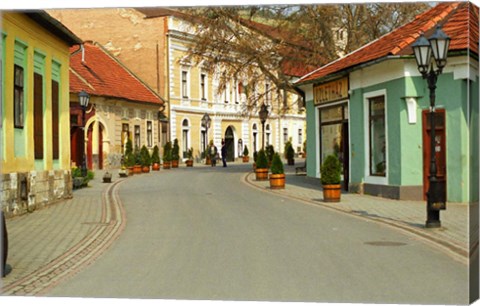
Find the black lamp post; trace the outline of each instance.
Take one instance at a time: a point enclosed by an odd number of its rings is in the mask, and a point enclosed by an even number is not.
[[[435,33],[427,40],[422,33],[418,40],[412,46],[417,63],[418,68],[423,78],[427,80],[428,87],[430,92],[430,110],[429,114],[430,120],[430,160],[429,183],[429,188],[427,192],[427,213],[426,228],[437,228],[441,226],[440,217],[440,210],[446,208],[445,190],[446,186],[439,181],[437,175],[437,167],[435,149],[435,93],[437,80],[446,64],[450,38],[442,31],[440,26],[437,26]],[[431,60],[432,52],[436,63],[437,69],[435,71]]]
[[[79,103],[82,108],[82,114],[83,136],[84,141],[85,139],[85,134],[86,136],[85,129],[85,124],[86,124],[85,120],[85,116],[87,105],[88,107],[90,97],[88,93],[83,90],[82,91],[78,93]],[[86,177],[87,175],[86,155],[85,151],[86,151],[85,145],[84,145],[82,162],[82,166],[81,170],[82,172],[82,176]]]
[[[202,118],[201,121],[202,126],[205,127],[206,132],[205,133],[204,146],[204,150],[205,158],[207,157],[207,153],[208,135],[208,130],[210,126],[211,122],[211,120],[210,116],[206,113],[205,113]]]
[[[268,116],[268,106],[263,103],[260,109],[259,114],[260,119],[262,124],[262,149],[264,149],[264,144],[265,132],[264,125],[265,127],[265,122]]]

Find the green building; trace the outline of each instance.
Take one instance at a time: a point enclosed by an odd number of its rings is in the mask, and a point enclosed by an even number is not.
[[[344,188],[350,191],[397,199],[424,200],[428,182],[430,154],[430,126],[428,116],[430,109],[429,87],[418,70],[411,46],[423,32],[427,38],[434,32],[438,23],[451,39],[446,66],[438,79],[436,93],[436,117],[435,148],[438,168],[437,175],[446,185],[446,197],[448,202],[478,202],[479,113],[478,8],[467,2],[451,2],[440,4],[418,16],[415,20],[389,33],[357,50],[302,77],[295,85],[305,92],[307,115],[307,176],[320,177],[320,165],[327,155],[336,154],[343,163]]]

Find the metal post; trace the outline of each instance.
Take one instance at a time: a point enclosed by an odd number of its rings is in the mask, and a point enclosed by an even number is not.
[[[440,211],[434,208],[434,203],[438,201],[439,196],[438,194],[439,190],[438,186],[437,169],[435,146],[436,146],[435,141],[435,94],[437,78],[437,74],[434,70],[432,65],[430,72],[426,76],[430,93],[430,111],[429,115],[430,119],[430,160],[429,183],[429,189],[427,192],[427,213],[426,228],[437,228],[441,226],[440,215]]]
[[[85,177],[87,176],[86,153],[87,148],[86,141],[86,129],[85,131],[86,125],[85,127],[86,123],[85,119],[86,107],[84,106],[82,106],[82,113],[83,131],[83,146],[84,146],[83,150],[82,169],[82,176]]]

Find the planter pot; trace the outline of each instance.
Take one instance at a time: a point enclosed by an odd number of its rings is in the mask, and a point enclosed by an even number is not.
[[[273,189],[284,189],[285,187],[285,174],[271,174],[270,177],[270,188]]]
[[[153,163],[152,166],[152,171],[159,171],[160,169],[160,164],[158,163]]]
[[[249,161],[249,156],[244,156],[242,157],[243,163],[248,163]]]
[[[179,161],[177,160],[172,160],[171,165],[172,168],[178,168]]]
[[[336,184],[332,185],[323,185],[323,189],[324,201],[327,202],[340,202],[341,194],[341,184]]]
[[[256,164],[254,161],[253,166],[253,170],[255,173],[256,168]]]
[[[186,162],[186,166],[189,167],[193,167],[193,160],[187,160]]]
[[[166,169],[170,169],[171,165],[171,163],[169,162],[164,161],[163,164],[163,168]]]
[[[127,172],[130,172],[126,169],[122,169],[120,170],[119,171],[119,176],[122,177],[126,177],[130,174]]]
[[[141,174],[142,172],[142,167],[139,165],[135,165],[133,170],[134,174]]]
[[[106,183],[111,183],[112,177],[111,173],[107,172],[106,172],[103,177],[103,182]]]
[[[268,175],[269,169],[267,168],[259,168],[255,169],[256,176],[256,180],[259,181],[264,181],[268,180]]]
[[[149,173],[150,171],[150,167],[148,166],[143,166],[142,168],[142,172],[145,173]]]
[[[126,168],[128,169],[128,174],[129,176],[133,176],[134,172],[134,167],[133,166],[131,167]]]

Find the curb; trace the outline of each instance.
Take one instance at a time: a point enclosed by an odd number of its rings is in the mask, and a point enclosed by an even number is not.
[[[270,193],[280,197],[293,199],[305,203],[305,204],[319,206],[354,217],[365,219],[388,226],[395,229],[414,236],[424,241],[440,250],[460,263],[468,265],[470,261],[469,251],[461,247],[454,242],[442,240],[435,237],[431,234],[395,221],[389,220],[379,217],[366,216],[343,208],[337,207],[316,201],[289,194],[282,194],[270,189],[259,186],[252,182],[249,178],[254,173],[250,172],[243,176],[243,181],[244,183],[261,191]],[[472,257],[479,247],[478,242],[471,248],[470,253]]]

